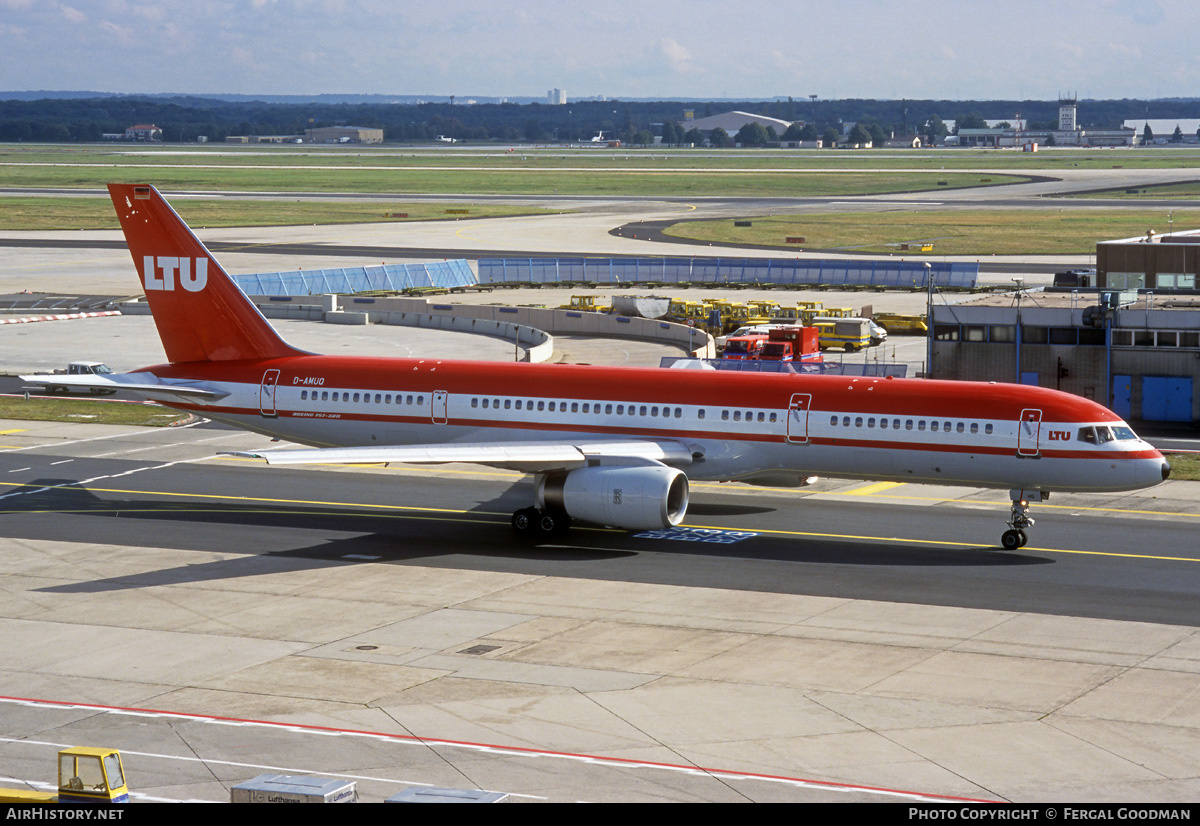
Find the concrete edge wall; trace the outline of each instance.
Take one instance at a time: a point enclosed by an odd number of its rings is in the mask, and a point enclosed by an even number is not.
[[[349,324],[383,323],[430,327],[486,335],[509,341],[517,340],[526,350],[531,361],[546,361],[553,357],[553,335],[623,338],[654,341],[680,349],[697,358],[715,358],[715,340],[706,332],[693,327],[657,320],[559,309],[434,303],[424,298],[359,298],[339,296],[297,296],[285,302],[262,297],[251,297],[265,317]],[[122,304],[122,313],[149,314],[149,307],[142,301]],[[433,321],[446,318],[460,320],[456,322]]]

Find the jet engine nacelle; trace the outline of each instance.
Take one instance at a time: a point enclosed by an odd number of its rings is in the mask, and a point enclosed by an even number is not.
[[[595,523],[634,530],[660,529],[676,526],[684,519],[689,499],[688,477],[681,470],[661,465],[651,466],[591,466],[590,467],[544,477],[538,482],[537,501],[540,508],[558,508],[573,518]]]

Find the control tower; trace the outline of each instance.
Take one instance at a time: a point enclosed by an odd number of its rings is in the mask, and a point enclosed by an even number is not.
[[[1077,129],[1077,122],[1076,118],[1077,108],[1077,96],[1068,97],[1064,96],[1060,96],[1058,101],[1059,107],[1058,132],[1075,132]]]

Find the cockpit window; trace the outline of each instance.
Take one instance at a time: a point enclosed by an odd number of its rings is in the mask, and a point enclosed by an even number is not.
[[[1078,440],[1093,444],[1102,444],[1115,440],[1134,440],[1138,438],[1131,428],[1124,426],[1111,427],[1107,426],[1100,426],[1092,427],[1081,427],[1078,434]]]

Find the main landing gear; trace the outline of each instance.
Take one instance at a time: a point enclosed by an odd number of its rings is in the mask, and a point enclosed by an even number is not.
[[[511,519],[512,528],[521,536],[546,538],[562,534],[569,529],[571,522],[570,516],[563,511],[555,509],[548,509],[542,510],[535,507],[529,507],[514,512]]]
[[[1011,490],[1010,494],[1012,501],[1011,517],[1008,523],[1011,529],[1002,533],[1001,544],[1005,550],[1014,550],[1024,546],[1028,540],[1024,529],[1034,527],[1035,520],[1028,515],[1028,506],[1030,502],[1040,502],[1045,498],[1049,498],[1049,492],[1016,490]]]

